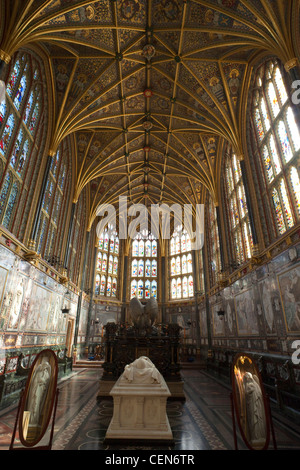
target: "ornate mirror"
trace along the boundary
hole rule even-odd
[[[249,449],[254,450],[263,450],[267,449],[270,439],[270,429],[269,410],[263,385],[259,371],[252,358],[244,354],[238,354],[234,360],[232,370],[232,387],[233,403],[236,413],[237,420],[242,437]]]
[[[56,354],[51,350],[44,350],[37,355],[31,367],[22,399],[19,418],[19,435],[21,443],[27,447],[31,447],[37,444],[43,437],[47,429],[51,416],[56,393],[57,385],[58,368]]]

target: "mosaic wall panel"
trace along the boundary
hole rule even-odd
[[[77,296],[73,293],[67,294],[67,288],[57,283],[54,279],[18,257],[3,246],[0,246],[0,350],[10,350],[14,348],[42,347],[55,345],[64,346],[66,338],[67,317],[62,314],[62,307],[70,307],[69,315],[75,317],[77,310]],[[3,352],[3,358],[7,355]],[[1,363],[0,370],[2,367],[2,358]]]
[[[93,305],[91,313],[90,341],[94,343],[100,343],[104,335],[104,326],[108,323],[112,322],[116,323],[120,321],[121,315],[121,307],[117,305],[107,305],[98,303]]]
[[[213,346],[225,345],[230,348],[247,349],[283,353],[291,352],[291,344],[300,335],[300,244],[285,252],[266,265],[259,267],[251,273],[223,290],[221,294],[210,298],[210,321]],[[219,309],[225,310],[224,320],[219,319],[217,313]],[[202,323],[200,315],[200,328]],[[204,331],[202,327],[201,337]]]

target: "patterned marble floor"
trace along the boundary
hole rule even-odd
[[[230,396],[230,389],[217,381],[204,371],[188,369],[182,371],[186,401],[170,401],[167,405],[167,412],[174,439],[174,446],[152,446],[147,443],[141,446],[126,445],[107,445],[103,443],[108,425],[112,416],[113,404],[110,399],[97,400],[97,394],[102,370],[96,369],[75,369],[71,377],[59,382],[59,396],[52,450],[57,451],[61,450],[136,451],[178,451],[182,453],[203,450],[234,450]],[[274,408],[272,413],[278,450],[300,450],[300,427],[283,416]],[[16,413],[16,407],[0,414],[0,450],[8,450],[15,421]],[[242,451],[246,448],[238,434],[238,449]],[[274,449],[271,441],[270,449]]]

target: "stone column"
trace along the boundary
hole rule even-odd
[[[207,325],[208,345],[208,354],[211,349],[212,347],[211,331],[210,316],[209,295],[209,280],[207,279],[208,275],[207,263],[207,259],[204,248],[203,250],[202,248],[202,258],[203,266],[204,278],[205,298],[206,311],[207,321]]]
[[[96,268],[96,264],[98,249],[98,243],[97,243],[94,249],[93,264],[92,278],[91,285],[91,289],[89,306],[88,315],[87,325],[86,340],[85,352],[88,357],[88,352],[90,341],[90,331],[91,319],[93,304],[95,281]]]
[[[0,48],[0,80],[3,80],[3,76],[5,72],[6,66],[7,65],[9,64],[11,60],[11,56],[2,50]]]
[[[82,269],[83,269],[81,280],[80,293],[78,301],[77,311],[76,318],[74,336],[74,340],[73,347],[74,357],[76,358],[77,347],[78,333],[80,318],[81,312],[81,308],[83,296],[83,291],[85,286],[86,270],[86,265],[88,253],[88,248],[90,237],[90,231],[87,231],[86,235],[86,239],[84,255],[84,260]]]
[[[165,293],[166,291],[166,259],[165,252],[161,257],[161,295],[162,315],[162,320],[161,318],[162,323],[166,323],[166,305],[165,307],[166,299]]]
[[[193,275],[194,285],[195,307],[195,319],[194,317],[195,324],[196,340],[196,344],[197,350],[200,346],[200,330],[199,315],[197,297],[196,291],[200,290],[199,289],[199,281],[198,283],[199,277],[198,262],[197,260],[196,251],[192,249],[192,253]]]
[[[65,252],[64,261],[64,268],[66,274],[67,272],[69,260],[69,256],[70,248],[71,238],[73,227],[74,216],[75,212],[76,204],[74,201],[72,204],[71,211],[71,215],[69,225],[68,234]]]
[[[123,274],[122,303],[121,317],[121,321],[123,324],[126,320],[126,299],[128,276],[128,253],[124,253],[124,257]]]
[[[218,204],[215,205],[215,206],[218,230],[219,242],[220,250],[220,254],[221,270],[222,274],[223,274],[225,270],[224,251],[224,247],[222,235],[222,229],[220,213],[220,209]]]

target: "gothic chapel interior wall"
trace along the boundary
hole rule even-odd
[[[113,231],[98,233],[95,213],[98,201],[113,201],[128,184],[123,167],[119,174],[108,173],[112,157],[116,152],[118,164],[127,158],[130,152],[109,151],[115,136],[103,146],[103,159],[93,167],[93,159],[99,149],[98,128],[91,130],[80,108],[89,109],[78,97],[80,83],[66,82],[65,67],[71,77],[84,75],[77,70],[80,53],[72,55],[77,39],[64,49],[67,59],[58,55],[53,63],[48,51],[55,48],[51,42],[48,50],[35,30],[32,42],[21,34],[20,45],[5,38],[6,1],[0,1],[0,57],[3,66],[0,77],[7,84],[6,103],[0,107],[0,409],[18,397],[34,358],[41,349],[51,348],[57,353],[60,375],[69,374],[74,360],[88,357],[103,340],[104,327],[107,322],[130,322],[129,302],[135,295],[144,303],[153,295],[158,298],[160,323],[179,323],[182,328],[182,354],[185,360],[206,362],[208,370],[227,380],[234,355],[240,351],[251,352],[257,360],[271,396],[275,397],[279,390],[287,406],[296,407],[300,386],[300,366],[290,361],[300,332],[300,143],[290,110],[299,118],[299,105],[291,102],[291,84],[299,77],[300,43],[299,19],[300,4],[294,0],[290,38],[282,31],[267,43],[258,42],[245,60],[229,61],[219,74],[228,85],[226,95],[228,102],[218,119],[225,126],[209,135],[204,131],[201,140],[207,160],[201,154],[197,161],[203,174],[188,159],[190,142],[180,142],[180,156],[162,164],[160,158],[168,157],[167,152],[158,147],[155,178],[163,166],[188,173],[188,178],[175,180],[166,200],[175,194],[180,202],[191,201],[205,204],[205,241],[203,249],[193,254],[187,234],[177,227],[171,240],[163,249],[149,233],[128,244]],[[138,184],[146,194],[147,186],[145,169]],[[140,138],[140,151],[147,152],[148,145]],[[116,99],[111,90],[108,108]],[[90,85],[87,102],[95,91]],[[197,184],[190,183],[195,174],[199,177]],[[187,170],[180,167],[183,154]],[[180,57],[176,55],[173,63],[180,64]],[[284,394],[288,386],[293,395]],[[69,20],[79,17],[77,11]],[[143,128],[142,139],[148,133]],[[11,43],[11,51],[4,50]],[[193,110],[191,120],[198,111]]]

